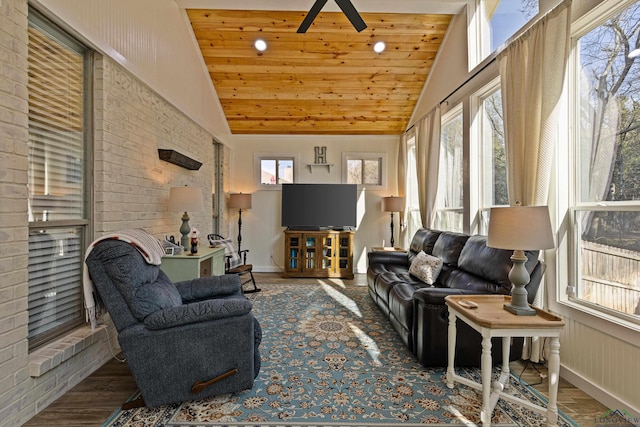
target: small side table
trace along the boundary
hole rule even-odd
[[[559,375],[559,336],[565,322],[558,316],[537,308],[535,316],[517,316],[503,309],[503,304],[510,302],[511,297],[499,295],[451,295],[444,298],[449,311],[448,348],[448,366],[445,380],[448,387],[453,389],[455,381],[482,391],[482,408],[480,416],[483,426],[490,426],[493,411],[499,398],[518,404],[530,410],[547,415],[547,426],[557,426],[558,415],[557,406],[557,394]],[[549,398],[547,409],[509,394],[504,391],[509,381],[509,354],[511,337],[535,337],[550,337],[550,352],[548,364]],[[462,320],[482,335],[481,384],[456,374],[454,369],[456,340],[456,319]],[[491,383],[492,370],[491,337],[502,337],[503,363],[499,379]],[[475,303],[475,307],[469,307],[465,302]]]
[[[177,282],[215,275],[224,275],[224,256],[225,252],[224,247],[209,248],[200,246],[196,254],[191,255],[188,251],[181,255],[169,255],[162,257],[161,265],[161,269],[169,278],[172,282]]]

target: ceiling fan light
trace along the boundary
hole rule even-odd
[[[386,45],[383,41],[379,41],[375,43],[373,48],[374,52],[379,54],[383,52],[385,50],[386,46]]]
[[[254,42],[254,46],[258,51],[262,52],[266,50],[267,48],[267,43],[262,39],[258,39]]]

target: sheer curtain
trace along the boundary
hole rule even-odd
[[[406,238],[405,233],[407,228],[403,225],[407,223],[406,195],[406,184],[407,162],[407,154],[406,150],[407,146],[407,134],[403,133],[399,142],[397,158],[397,195],[405,198],[405,203],[402,212],[399,213],[400,222],[399,229],[400,242],[399,247],[407,247],[406,242]]]
[[[416,165],[418,180],[418,190],[420,210],[423,227],[432,227],[435,219],[435,212],[434,208],[438,186],[438,172],[440,141],[440,121],[441,117],[440,106],[437,106],[421,119],[416,125]]]
[[[512,205],[518,200],[523,206],[543,205],[547,204],[555,146],[557,142],[557,106],[562,90],[569,48],[570,12],[571,0],[565,0],[522,35],[507,46],[498,56],[500,71],[504,119],[509,198]],[[537,338],[525,345],[524,357],[536,362],[544,359],[542,344]],[[540,286],[534,305],[545,307],[544,286]]]

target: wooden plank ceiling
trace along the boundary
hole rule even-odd
[[[305,34],[295,32],[308,12],[241,10],[220,10],[186,9],[214,86],[233,134],[331,134],[396,135],[404,131],[433,63],[452,15],[361,13],[368,27],[359,34],[341,12],[321,12]],[[269,44],[266,52],[258,52],[252,44],[261,37]],[[378,41],[384,41],[387,49],[379,55],[373,51],[373,45]]]

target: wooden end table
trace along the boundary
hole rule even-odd
[[[449,311],[448,344],[448,366],[445,380],[448,387],[453,389],[455,381],[482,391],[482,408],[480,416],[483,426],[490,426],[492,414],[499,398],[518,404],[530,410],[547,415],[547,426],[557,426],[558,415],[557,406],[557,394],[559,375],[559,336],[565,322],[557,316],[535,307],[536,316],[518,316],[505,310],[502,305],[511,301],[511,297],[499,295],[451,295],[444,298]],[[509,354],[511,337],[535,337],[550,337],[550,352],[548,364],[549,399],[547,409],[504,392],[509,382]],[[456,374],[454,368],[456,340],[456,319],[461,319],[482,335],[481,384]],[[503,364],[498,381],[491,382],[492,372],[491,337],[502,337]],[[476,307],[469,306],[468,302]]]

